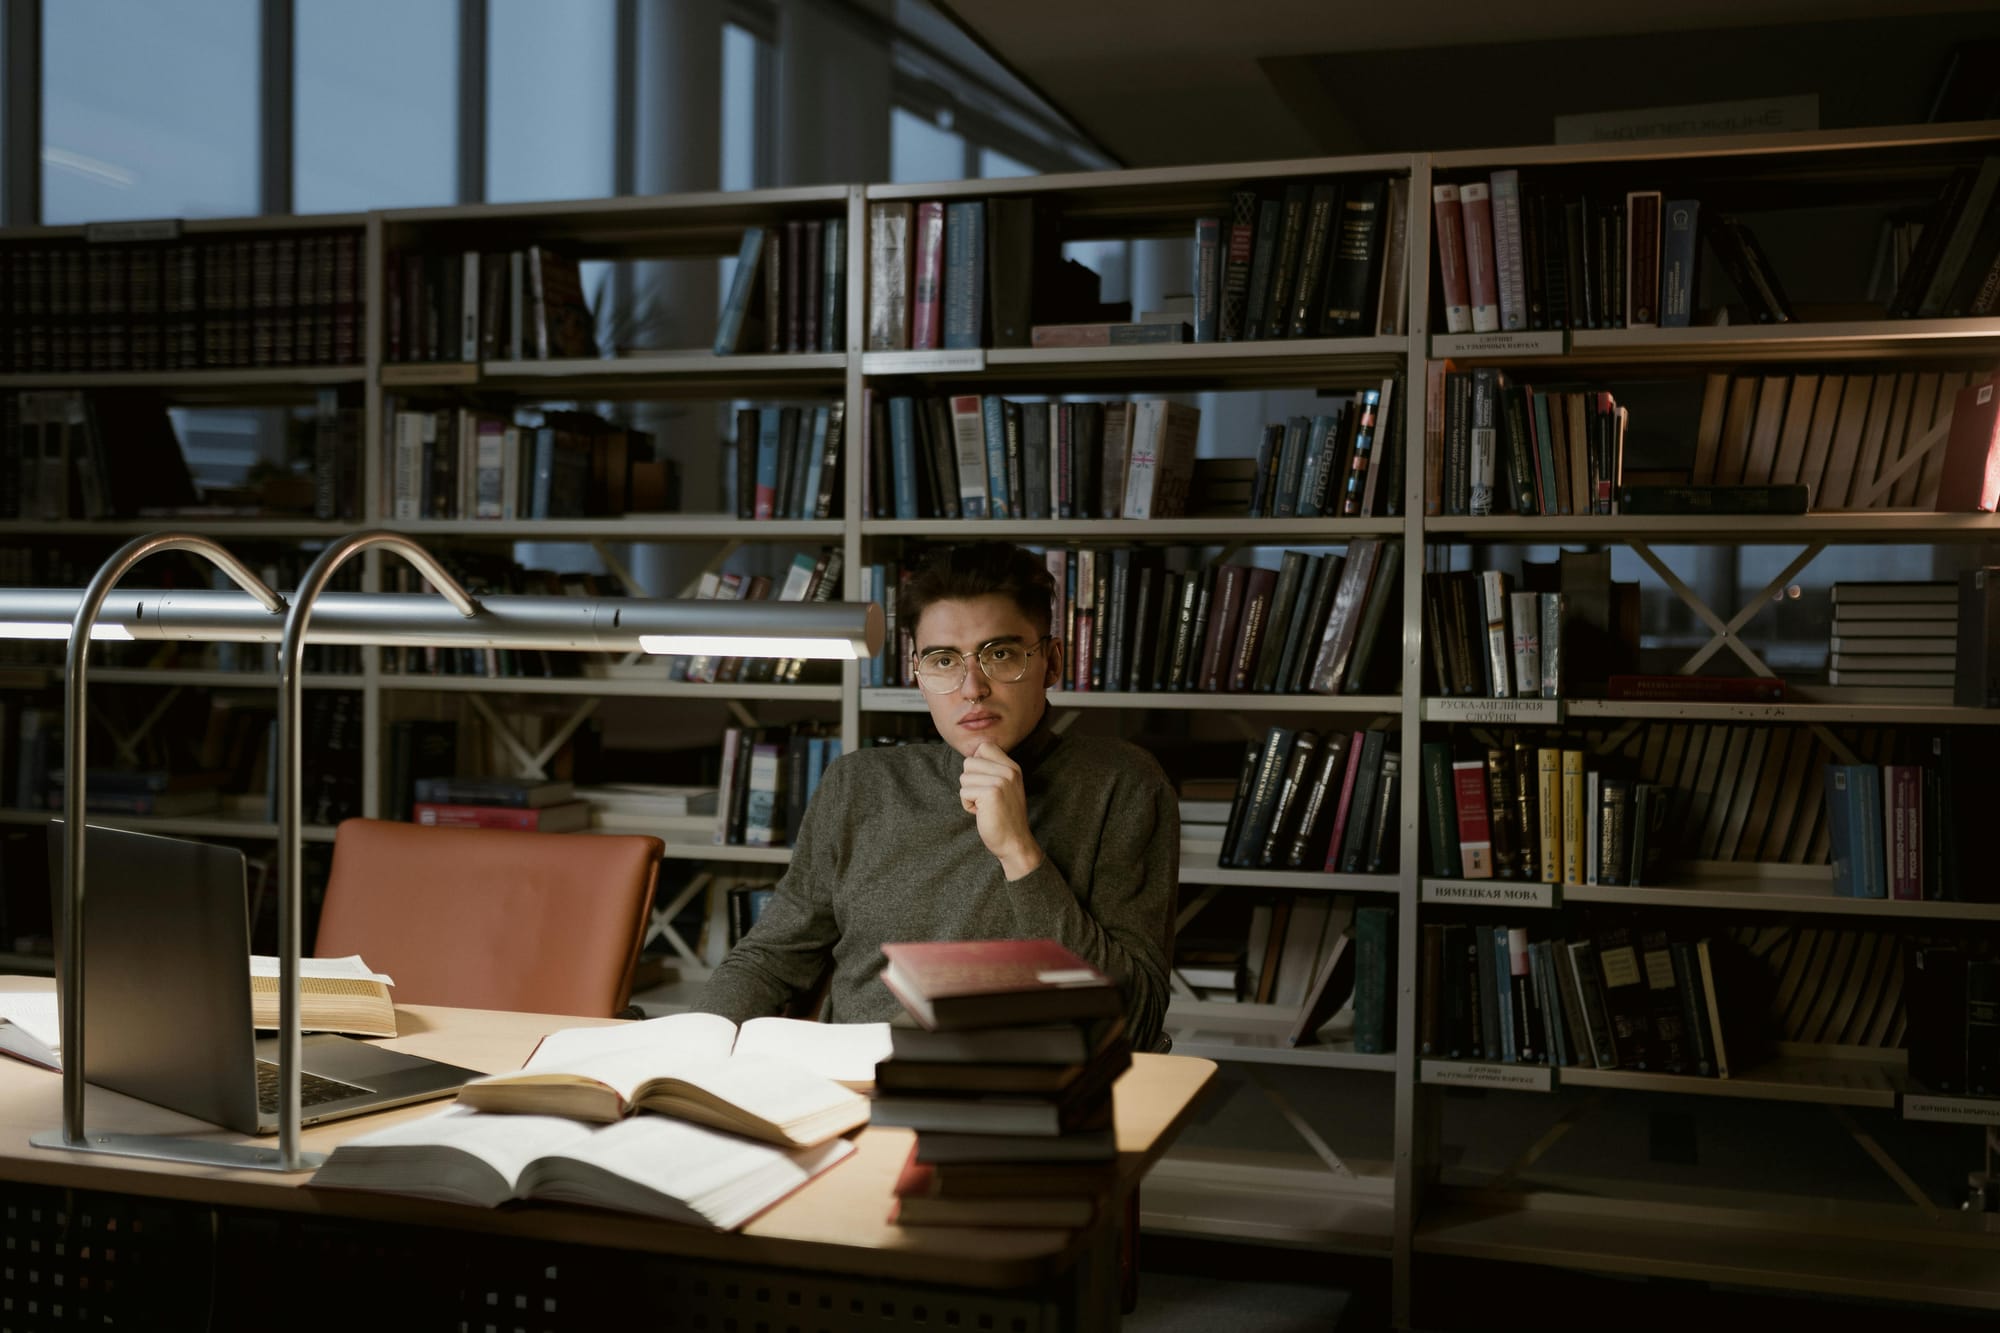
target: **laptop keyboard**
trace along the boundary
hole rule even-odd
[[[372,1092],[367,1088],[301,1070],[301,1107],[306,1108]],[[277,1063],[260,1059],[255,1062],[259,1112],[275,1114],[279,1111],[279,1067]]]

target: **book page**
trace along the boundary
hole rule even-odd
[[[778,1131],[774,1136],[801,1144],[817,1142],[867,1122],[868,1098],[780,1057],[736,1055],[728,1060],[678,1069],[656,1081],[656,1089],[641,1095],[640,1107],[699,1117],[705,1102],[746,1113],[751,1119],[743,1122],[743,1132],[758,1132],[753,1122],[761,1122]],[[740,1118],[726,1112],[724,1118],[735,1124]]]
[[[736,1026],[730,1020],[714,1014],[690,1012],[640,1022],[562,1029],[545,1036],[522,1070],[540,1072],[549,1069],[567,1069],[574,1061],[592,1059],[600,1055],[628,1049],[640,1049],[655,1056],[654,1073],[662,1073],[681,1061],[719,1060],[727,1057],[736,1038]]]
[[[761,1017],[742,1024],[733,1047],[737,1055],[763,1055],[787,1061],[859,1091],[873,1088],[876,1064],[892,1055],[888,1023],[831,1024],[776,1017]]]
[[[53,1052],[60,1052],[60,1029],[58,998],[56,992],[22,991],[0,993],[0,1019],[19,1027],[23,1032]]]
[[[432,1116],[405,1122],[350,1139],[339,1147],[321,1172],[330,1171],[346,1157],[365,1161],[378,1155],[376,1150],[442,1148],[462,1153],[483,1162],[513,1187],[530,1161],[564,1151],[591,1138],[594,1127],[568,1118],[525,1115],[491,1115],[452,1105]],[[396,1174],[416,1177],[423,1174],[413,1166],[405,1166]]]
[[[358,954],[339,958],[300,958],[300,978],[374,981],[386,985],[394,986],[392,977],[372,971]],[[251,955],[250,960],[250,977],[278,978],[280,960],[274,956]]]

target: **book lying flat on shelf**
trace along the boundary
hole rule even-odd
[[[733,1230],[855,1150],[851,1142],[836,1137],[809,1149],[785,1150],[676,1120],[647,1116],[599,1127],[551,1116],[494,1116],[456,1107],[355,1138],[337,1147],[311,1181],[314,1186],[380,1191],[479,1207],[493,1207],[518,1198],[606,1207],[719,1230]]]
[[[889,943],[882,948],[889,961],[880,976],[904,1007],[926,1028],[945,1030],[1105,1017],[1122,1013],[1122,996],[1108,977],[1051,939]]]
[[[389,989],[394,983],[389,976],[370,970],[359,955],[336,958],[301,958],[300,963],[301,1029],[307,1031],[342,1033],[361,1036],[392,1037],[398,1035],[396,1016]],[[278,958],[254,955],[250,959],[253,1026],[273,1030],[279,1027]]]
[[[475,1080],[461,1089],[458,1101],[481,1111],[563,1116],[598,1122],[614,1121],[640,1110],[652,1110],[788,1146],[815,1145],[868,1121],[869,1102],[850,1085],[871,1086],[875,1063],[890,1053],[887,1024],[828,1025],[776,1018],[754,1019],[739,1027],[718,1015],[690,1012],[634,1024],[567,1029],[547,1035],[521,1070]]]

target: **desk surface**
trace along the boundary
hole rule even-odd
[[[875,1127],[858,1132],[856,1153],[733,1233],[711,1232],[622,1213],[539,1203],[480,1209],[389,1195],[306,1188],[311,1176],[204,1168],[165,1162],[31,1148],[29,1134],[62,1125],[61,1076],[0,1056],[0,1180],[152,1196],[202,1203],[384,1221],[831,1272],[999,1288],[1027,1285],[1062,1271],[1078,1256],[1084,1237],[1069,1231],[893,1226],[886,1222],[894,1181],[910,1151],[912,1131]],[[546,1032],[599,1020],[421,1006],[397,1007],[400,1035],[388,1047],[492,1073],[518,1068]],[[1172,1142],[1216,1068],[1206,1059],[1141,1054],[1115,1087],[1121,1183],[1129,1188]],[[242,1136],[94,1086],[88,1093],[86,1122],[92,1130],[242,1140]],[[301,1135],[304,1149],[328,1152],[357,1134],[437,1110],[435,1101],[308,1128]],[[0,977],[0,990],[48,989],[49,979]]]

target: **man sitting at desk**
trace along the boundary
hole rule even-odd
[[[823,1018],[837,1023],[894,1020],[904,1011],[878,978],[884,941],[1052,937],[1117,981],[1125,994],[1130,1039],[1139,1051],[1156,1047],[1168,1000],[1167,972],[1178,871],[1179,831],[1176,795],[1150,754],[1118,739],[1058,734],[1052,726],[1045,692],[1060,681],[1063,643],[1051,633],[1053,581],[1038,556],[1004,542],[983,542],[948,548],[910,580],[899,597],[899,621],[911,627],[920,690],[944,744],[868,748],[844,756],[827,770],[801,824],[790,866],[757,923],[714,972],[694,1007],[739,1020],[779,1012],[833,968]]]

